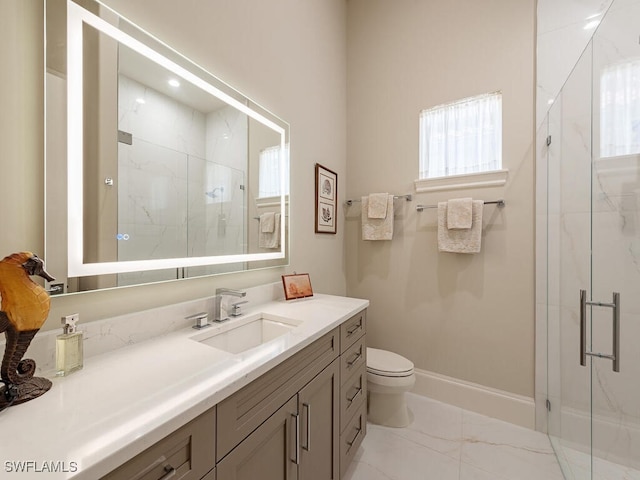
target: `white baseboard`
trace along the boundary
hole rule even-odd
[[[416,383],[411,392],[424,396],[468,410],[535,430],[535,403],[533,398],[527,397],[480,385],[424,370],[415,369]]]

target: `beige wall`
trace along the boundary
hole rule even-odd
[[[346,294],[346,284],[343,256],[344,230],[340,224],[338,236],[314,235],[313,214],[314,163],[320,161],[346,178],[346,6],[343,0],[272,0],[268,2],[211,0],[207,2],[163,0],[111,0],[106,2],[214,73],[291,124],[292,191],[291,218],[291,263],[289,267],[76,295],[52,299],[52,310],[45,329],[56,328],[61,315],[79,311],[83,321],[210,295],[217,286],[246,287],[279,280],[282,273],[295,271],[311,273],[314,288],[321,292]],[[26,248],[39,253],[43,250],[43,168],[43,100],[42,3],[38,0],[0,0],[0,54],[4,67],[0,87],[0,190],[2,197],[0,212],[0,257]]]
[[[411,204],[396,200],[395,236],[393,242],[365,242],[360,239],[359,205],[348,209],[346,246],[348,295],[369,298],[369,344],[395,351],[411,359],[417,368],[530,397],[534,391],[534,162],[533,151],[535,19],[535,1],[491,0],[454,0],[437,2],[406,0],[348,0],[348,172],[347,192],[352,198],[372,192],[413,193],[418,170],[418,115],[421,109],[478,94],[500,90],[503,94],[503,165],[510,171],[506,187],[419,194]],[[436,248],[436,210],[414,211],[417,203],[429,204],[463,195],[486,200],[505,198],[507,208],[485,207],[482,253],[475,255],[439,254]]]

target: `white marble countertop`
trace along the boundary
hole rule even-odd
[[[368,306],[367,300],[325,295],[317,295],[311,298],[291,302],[273,301],[247,309],[242,317],[199,331],[188,328],[150,340],[85,359],[84,369],[64,378],[52,377],[53,388],[40,398],[8,409],[0,414],[0,478],[96,479],[117,467],[202,413]],[[276,320],[290,319],[304,322],[286,334],[262,345],[239,354],[231,354],[200,343],[191,338],[210,331],[230,329],[234,322],[261,315]]]

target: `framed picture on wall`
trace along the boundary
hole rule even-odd
[[[321,233],[336,234],[337,230],[337,188],[338,184],[337,177],[337,173],[319,164],[315,164],[315,233]]]
[[[311,286],[309,274],[297,274],[295,273],[291,275],[283,275],[282,278],[284,288],[285,298],[287,300],[309,297],[313,296],[313,291]]]

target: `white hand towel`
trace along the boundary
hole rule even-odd
[[[279,212],[274,215],[274,231],[271,233],[259,231],[259,242],[258,244],[259,248],[263,248],[274,249],[280,247],[280,222],[281,216]]]
[[[373,219],[368,217],[368,206],[369,200],[367,196],[362,197],[362,240],[391,240],[393,237],[394,210],[393,195],[387,195],[387,211],[389,212],[384,219]]]
[[[452,199],[447,202],[447,227],[449,230],[454,229],[470,229],[472,226],[472,198],[459,198],[457,199]]]
[[[268,212],[260,215],[260,231],[263,233],[273,233],[275,228],[275,212]]]
[[[462,230],[447,229],[447,202],[442,202],[438,203],[438,248],[440,252],[463,253],[470,254],[475,253],[479,253],[481,248],[482,228],[482,218],[484,202],[481,200],[474,200],[472,204],[473,216],[471,229]]]
[[[388,199],[389,193],[373,193],[368,196],[368,205],[367,212],[368,218],[373,219],[382,219],[386,218],[387,214]]]

